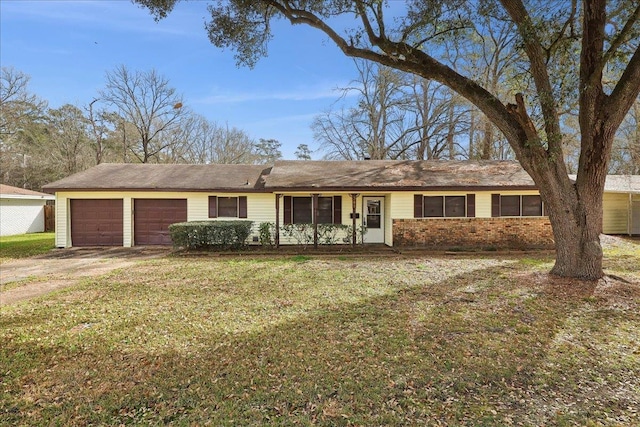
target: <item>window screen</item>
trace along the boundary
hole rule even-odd
[[[296,224],[312,223],[312,197],[293,197],[293,223]]]
[[[443,204],[443,196],[424,196],[424,217],[441,217],[444,215]]]
[[[465,217],[465,196],[445,196],[445,217]]]
[[[513,196],[500,196],[500,212],[501,216],[520,216],[520,196],[517,195]]]
[[[542,216],[542,201],[540,195],[526,195],[522,197],[522,216]]]
[[[218,197],[217,200],[218,217],[231,217],[235,218],[238,217],[238,197]]]

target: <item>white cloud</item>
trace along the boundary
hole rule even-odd
[[[195,104],[213,105],[218,104],[239,103],[265,101],[310,101],[324,99],[337,99],[344,93],[337,87],[343,87],[340,85],[335,85],[330,87],[328,86],[321,87],[299,88],[285,91],[267,92],[260,92],[256,91],[248,92],[228,92],[218,93],[200,98],[192,101]]]

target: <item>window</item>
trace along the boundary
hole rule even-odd
[[[520,216],[520,196],[500,196],[500,216]]]
[[[293,223],[295,224],[312,223],[312,197],[293,197]]]
[[[445,196],[445,217],[465,217],[465,196]]]
[[[318,197],[318,216],[317,220],[318,224],[333,224],[333,197]]]
[[[209,196],[209,218],[216,218],[220,217],[224,218],[247,218],[247,196],[229,197]]]
[[[522,216],[543,216],[543,206],[542,201],[540,196],[536,195],[527,195],[522,197]]]
[[[492,194],[492,217],[507,216],[544,216],[544,206],[540,196],[538,195],[508,195]]]
[[[443,197],[439,196],[433,197],[424,197],[424,217],[443,217]]]
[[[414,217],[418,218],[425,217],[475,217],[475,194],[468,194],[457,196],[432,196],[414,195]]]
[[[284,223],[286,224],[295,223],[293,224],[313,223],[313,197],[306,196],[300,197],[284,196]],[[337,196],[331,197],[324,196],[318,197],[317,216],[317,224],[340,224],[342,219],[341,216],[342,196]]]

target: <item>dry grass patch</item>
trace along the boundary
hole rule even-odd
[[[146,261],[41,300],[8,308],[2,315],[0,334],[0,421],[9,425],[53,424],[302,425],[623,425],[640,424],[640,333],[639,286],[634,268],[615,270],[630,283],[609,279],[599,284],[559,281],[545,274],[551,259],[530,257],[442,257],[261,259],[231,258],[169,258]]]

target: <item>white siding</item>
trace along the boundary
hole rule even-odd
[[[418,194],[420,193],[400,192],[395,192],[388,195],[387,202],[390,206],[390,215],[389,213],[390,220],[397,219],[408,219],[414,217],[414,194]]]
[[[393,192],[389,197],[392,201],[391,215],[393,219],[409,219],[414,217],[414,194],[421,194],[427,196],[448,196],[476,194],[475,207],[475,217],[491,218],[491,195],[498,192],[483,191],[479,192],[461,191],[429,191],[419,192],[415,192]],[[539,195],[538,191],[531,190],[525,191],[502,191],[498,194],[507,195]]]
[[[128,247],[132,246],[134,233],[133,226],[133,199],[187,199],[187,221],[209,220],[208,213],[208,196],[247,196],[248,220],[254,221],[252,234],[257,236],[259,223],[265,221],[275,222],[275,203],[273,194],[218,193],[172,192],[121,192],[110,191],[106,192],[57,192],[56,197],[56,247],[67,247],[71,246],[70,231],[70,216],[69,208],[71,199],[123,199],[123,246]]]
[[[206,193],[196,193],[189,195],[187,201],[187,221],[199,221],[208,219],[208,202],[210,194]]]
[[[37,199],[6,198],[0,198],[0,236],[4,236],[40,232],[44,232],[44,206],[47,200]]]
[[[251,243],[254,237],[259,237],[259,227],[261,222],[270,222],[275,224],[275,195],[270,193],[260,193],[256,194],[247,194],[247,219],[253,221],[252,234],[249,239]]]
[[[133,246],[134,238],[134,214],[133,197],[124,197],[123,200],[123,247],[129,247]]]
[[[491,218],[492,208],[492,192],[477,192],[476,196],[475,216],[479,218]]]
[[[620,193],[605,193],[603,200],[603,233],[608,234],[625,234],[629,232],[628,228],[629,208],[629,198],[628,194]]]
[[[633,195],[631,198],[632,202],[631,213],[630,218],[631,216],[631,221],[630,234],[636,235],[640,235],[640,195]]]

